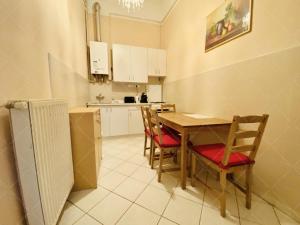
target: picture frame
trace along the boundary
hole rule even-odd
[[[252,28],[252,12],[253,0],[227,0],[207,16],[206,23],[206,34],[205,53],[232,40],[250,32]]]

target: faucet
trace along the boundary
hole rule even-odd
[[[97,95],[96,98],[99,102],[100,104],[101,102],[104,98],[105,97],[101,95],[103,94],[99,93],[98,97]]]

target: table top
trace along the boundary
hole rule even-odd
[[[191,116],[187,115],[189,114],[180,113],[176,112],[177,113],[162,113],[158,114],[159,118],[162,120],[168,121],[172,123],[174,123],[182,127],[199,127],[203,126],[222,125],[229,125],[233,122],[231,121],[217,118],[207,117],[202,117],[202,119],[200,115],[198,119],[196,116],[192,116],[196,114],[191,114]]]

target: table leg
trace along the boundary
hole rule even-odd
[[[187,132],[185,129],[181,134],[181,185],[182,189],[186,189],[186,175],[187,157],[187,141],[188,137]]]

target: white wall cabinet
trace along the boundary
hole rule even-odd
[[[101,125],[102,137],[118,136],[132,134],[142,134],[144,131],[144,127],[140,107],[138,106],[134,107],[130,106],[100,106],[101,117],[101,121],[102,121]]]
[[[166,51],[162,49],[155,49],[149,48],[148,51],[148,75],[151,76],[163,77],[166,76]]]
[[[131,61],[130,46],[113,44],[113,80],[117,82],[131,82]]]
[[[146,48],[136,47],[131,47],[131,65],[132,81],[138,83],[148,83],[148,78],[147,59],[147,50]]]
[[[125,45],[113,44],[113,80],[116,82],[139,83],[148,83],[147,54],[147,49],[140,47],[136,47]]]

